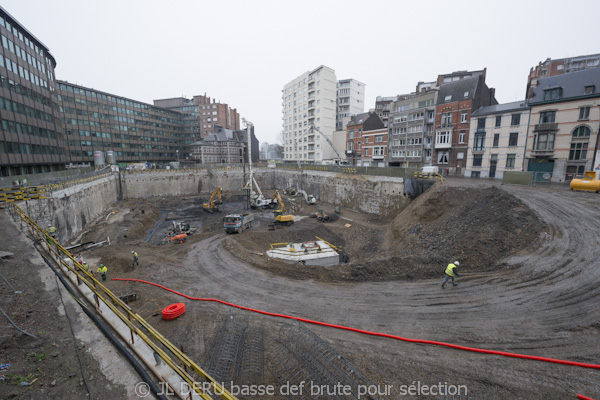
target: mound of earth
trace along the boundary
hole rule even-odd
[[[440,276],[448,262],[459,260],[463,270],[487,270],[496,266],[498,261],[529,246],[543,230],[543,225],[534,212],[512,195],[496,187],[481,189],[454,187],[436,185],[414,201],[393,220],[389,229],[388,246],[393,257],[377,261],[368,267],[373,269],[392,267],[396,274],[409,278]]]

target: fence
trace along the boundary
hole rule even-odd
[[[74,258],[72,254],[38,225],[17,205],[12,202],[10,210],[14,217],[20,219],[21,225],[25,224],[29,234],[33,240],[42,244],[43,248],[52,259],[52,261],[60,265],[70,278],[76,279],[78,285],[84,284],[91,291],[96,302],[96,308],[100,309],[100,304],[109,308],[119,320],[131,330],[131,343],[133,344],[134,334],[144,342],[184,381],[202,398],[208,400],[212,398],[203,391],[202,385],[198,385],[198,380],[187,372],[188,367],[205,382],[209,383],[214,392],[222,399],[231,400],[237,399],[203,370],[199,366],[136,313],[122,300],[101,283]]]
[[[275,165],[277,169],[294,170],[324,171],[329,172],[363,175],[380,176],[406,178],[410,178],[414,176],[414,174],[420,172],[420,168],[390,167],[378,167],[356,166],[321,165],[309,164],[292,164],[294,163],[283,164],[279,163]]]

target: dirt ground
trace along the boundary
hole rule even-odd
[[[570,192],[559,186],[548,188],[499,185],[484,181],[453,179],[432,188],[390,221],[344,209],[334,222],[320,223],[308,215],[319,208],[334,216],[333,205],[302,206],[293,225],[272,231],[267,226],[272,219],[271,210],[256,212],[257,224],[244,233],[228,235],[222,230],[222,217],[228,212],[244,211],[240,197],[225,198],[221,213],[209,214],[201,210],[202,196],[120,201],[107,214],[90,225],[78,241],[100,241],[110,237],[111,244],[80,253],[95,269],[101,262],[109,267],[109,278],[132,278],[153,281],[192,296],[218,299],[257,309],[412,338],[444,341],[462,345],[599,364],[600,328],[598,317],[600,274],[596,237],[600,226],[600,207],[595,194]],[[577,393],[600,398],[600,374],[599,370],[464,352],[447,348],[415,344],[312,325],[306,326],[378,385],[392,385],[391,394],[377,398],[441,398],[437,396],[401,396],[402,385],[443,383],[466,386],[472,399],[553,399],[576,398]],[[282,363],[276,352],[280,328],[289,321],[243,311],[218,304],[187,300],[160,289],[139,283],[109,281],[106,285],[119,295],[136,293],[139,299],[130,305],[175,344],[182,347],[196,362],[203,363],[220,325],[231,315],[247,317],[251,326],[259,327],[265,332],[265,384],[277,384],[271,373]],[[350,262],[333,267],[300,266],[267,259],[265,253],[271,243],[312,240],[317,236],[345,249]],[[165,241],[173,221],[186,221],[197,231],[181,245]],[[446,263],[456,260],[461,261],[459,286],[442,289],[440,285]],[[185,302],[187,313],[173,321],[163,321],[159,315],[161,309],[174,302]],[[132,266],[132,249],[140,254],[140,265]]]
[[[0,364],[11,364],[7,369],[0,371],[0,399],[108,399],[127,398],[125,390],[112,379],[108,378],[91,350],[90,343],[86,344],[82,336],[90,323],[81,319],[82,312],[61,284],[60,294],[55,275],[35,252],[32,242],[21,233],[15,229],[4,210],[0,215],[0,235],[3,239],[0,257],[0,273],[5,280],[0,279],[0,307],[19,328],[35,337],[20,332],[11,326],[6,317],[0,314]],[[107,353],[115,351],[106,349],[107,343],[99,339],[98,344]],[[71,326],[76,334],[73,338]]]

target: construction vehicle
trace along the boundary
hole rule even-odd
[[[203,203],[203,210],[212,213],[216,211],[216,212],[220,212],[218,205],[222,204],[222,200],[221,193],[222,189],[218,186],[213,192],[208,203]],[[217,199],[214,198],[217,197]]]
[[[297,193],[303,195],[306,203],[309,205],[313,205],[316,204],[316,199],[311,193],[310,195],[308,194],[303,190],[298,190]]]
[[[583,179],[572,179],[570,183],[570,190],[590,191],[598,193],[600,192],[600,180],[596,178],[596,172],[592,171],[585,171]]]
[[[254,214],[248,213],[250,214],[230,214],[224,217],[224,228],[226,233],[231,233],[235,232],[240,233],[244,230],[249,229],[253,225],[254,221]]]
[[[274,223],[277,223],[283,225],[290,225],[294,223],[293,216],[290,214],[284,214],[285,206],[284,208],[284,203],[278,191],[276,190],[272,199],[272,201],[277,202],[276,204],[279,204],[280,208],[274,211],[275,219]]]
[[[190,235],[196,231],[196,228],[192,228],[189,223],[173,221],[173,227],[172,229],[175,234],[187,233],[186,234]]]
[[[284,194],[292,196],[299,194],[303,196],[307,204],[312,205],[316,204],[316,198],[312,195],[307,194],[304,190],[298,189],[292,186],[289,187],[285,189],[284,190]]]
[[[185,233],[181,233],[183,234],[180,234],[173,236],[170,237],[170,241],[171,241],[176,244],[180,244],[184,243],[187,238],[187,234]]]

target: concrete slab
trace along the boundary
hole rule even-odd
[[[298,243],[290,243],[284,246],[273,249],[266,252],[268,257],[280,259],[286,262],[293,263],[302,263],[306,265],[329,266],[339,265],[339,253],[335,251],[332,247],[323,241],[317,240]]]

